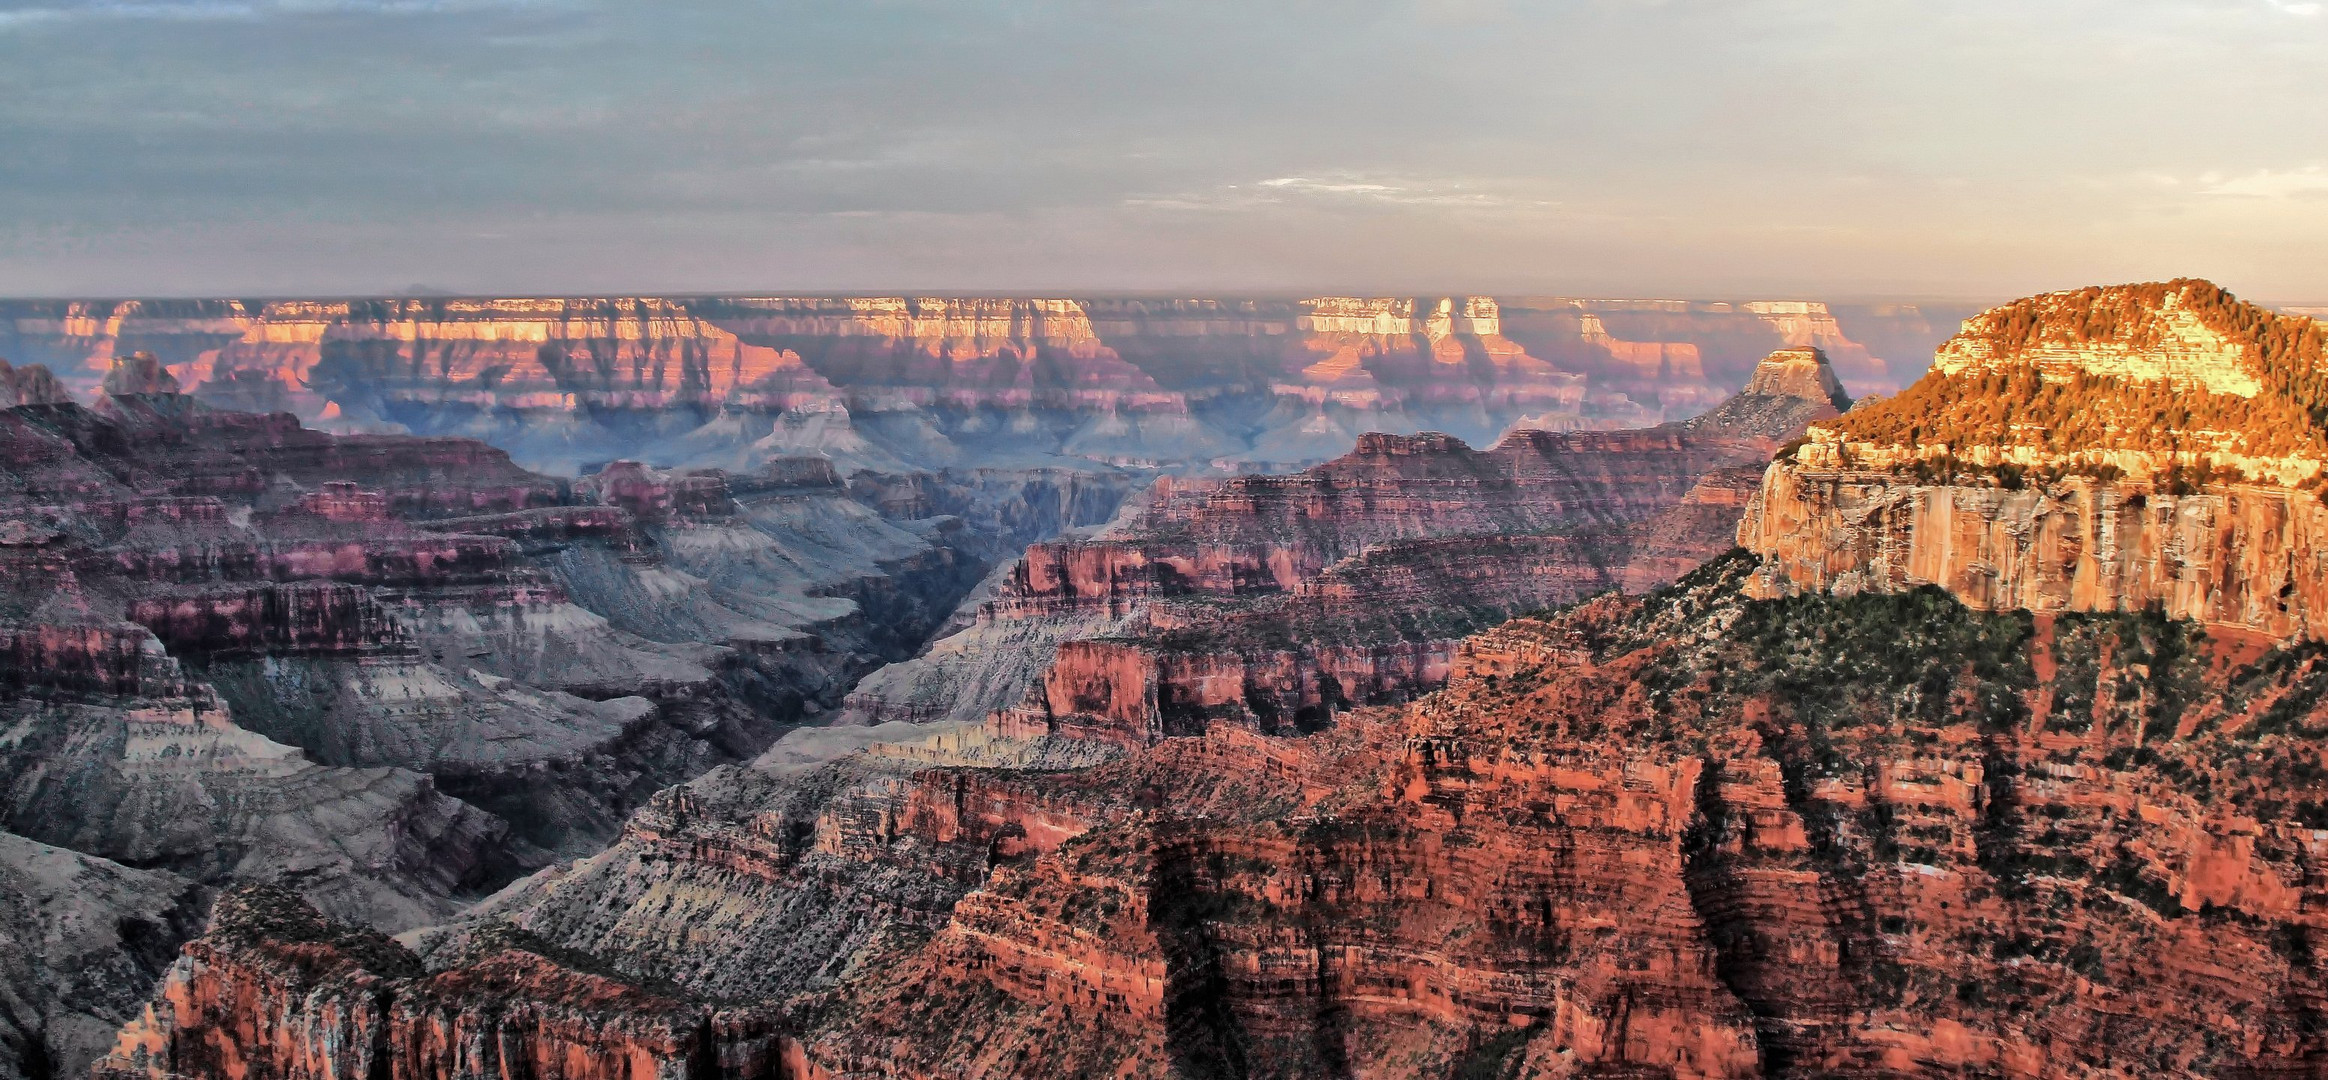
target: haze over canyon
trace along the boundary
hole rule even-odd
[[[562,474],[625,456],[661,466],[752,467],[772,457],[805,452],[884,472],[1055,459],[1171,469],[1312,464],[1345,452],[1362,432],[1441,430],[1485,446],[1515,423],[1550,429],[1636,427],[1697,414],[1743,383],[1759,358],[1777,347],[1820,346],[1855,393],[1892,390],[1912,380],[1969,307],[1769,301],[1718,303],[1469,297],[1267,299],[760,298],[610,298],[333,301],[0,301],[0,355],[44,365],[85,399],[118,356],[151,353],[193,398],[220,408],[292,412],[321,429],[470,435],[507,449],[524,465]]]

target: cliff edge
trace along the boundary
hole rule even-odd
[[[1765,597],[1801,590],[1892,591],[1938,583],[1974,607],[2044,612],[2161,609],[2168,615],[2281,636],[2328,636],[2328,565],[2315,555],[2328,524],[2321,494],[2328,461],[2328,333],[2319,322],[2246,304],[2209,282],[2182,281],[2089,288],[2028,298],[1981,313],[1940,349],[1931,372],[1900,395],[1815,425],[1774,460],[1739,529],[1739,544],[1766,558],[1753,589]]]

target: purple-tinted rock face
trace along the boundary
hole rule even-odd
[[[1111,513],[1129,477],[1082,477],[1074,505],[1041,508],[1042,473],[914,477],[930,503],[967,498],[1000,527],[973,536],[958,516],[884,512],[859,503],[829,462],[779,458],[745,475],[624,465],[576,482],[529,473],[496,448],[471,439],[313,431],[291,415],[221,411],[186,393],[152,355],[118,360],[95,407],[65,401],[38,367],[0,369],[18,399],[0,408],[0,801],[0,828],[27,844],[0,847],[0,876],[46,874],[49,863],[134,884],[121,903],[141,908],[161,889],[175,920],[113,943],[49,928],[41,911],[0,904],[0,938],[34,943],[0,958],[0,972],[73,1000],[0,998],[0,1062],[87,1063],[148,993],[157,964],[187,936],[217,886],[279,882],[336,919],[393,932],[442,920],[494,887],[553,859],[595,852],[653,791],[755,754],[788,728],[838,704],[858,672],[914,649],[983,570],[984,553]],[[592,1016],[561,1001],[538,1018],[547,1062]],[[645,1043],[680,1054],[697,1034],[668,1026]],[[475,1034],[450,1004],[438,1035],[461,1042]],[[713,1039],[704,1054],[762,1054],[747,1023],[744,1050]],[[123,950],[120,965],[86,960],[99,948]],[[108,973],[100,986],[74,973],[75,963]],[[557,994],[588,985],[551,979]]]

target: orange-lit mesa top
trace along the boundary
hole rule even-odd
[[[2210,476],[2308,486],[2328,465],[2328,327],[2312,319],[2281,314],[2238,300],[2210,282],[2181,278],[2172,282],[2088,288],[2027,298],[1981,313],[1940,349],[1931,372],[1899,395],[1815,426],[1794,456],[1807,466],[1899,468],[1943,462],[1953,465],[2141,475],[2178,467]]]

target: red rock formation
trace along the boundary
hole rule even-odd
[[[1759,444],[1734,438],[1701,439],[1662,431],[1602,434],[1521,431],[1489,451],[1475,451],[1449,435],[1366,435],[1346,457],[1293,476],[1241,476],[1219,484],[1177,485],[1160,482],[1135,537],[1038,546],[1030,550],[995,603],[999,611],[1059,604],[1119,607],[1129,598],[1153,594],[1201,593],[1223,595],[1288,591],[1338,559],[1374,544],[1448,536],[1529,534],[1644,517],[1679,502],[1703,472],[1760,456]]]
[[[789,1075],[772,1018],[743,1011],[719,1012],[572,968],[520,947],[480,946],[482,957],[456,970],[427,976],[413,955],[383,935],[330,923],[292,894],[254,886],[231,892],[217,904],[209,934],[187,946],[143,1018],[130,1024],[94,1075],[107,1078],[199,1076],[233,1080],[358,1080],[369,1077],[524,1076],[637,1080],[776,1080]]]
[[[1933,372],[1904,395],[1811,427],[1807,441],[1774,462],[1739,532],[1740,544],[1771,557],[1758,586],[1767,595],[1797,589],[1896,590],[1937,583],[1975,606],[2055,611],[2132,611],[2156,604],[2172,615],[2279,636],[2328,633],[2328,570],[2309,557],[2328,518],[2315,491],[2328,464],[2328,445],[2313,428],[2323,336],[2315,323],[2244,305],[2204,282],[2182,281],[2038,296],[1982,314],[1944,348]]]
[[[227,894],[213,910],[211,934],[188,944],[143,1017],[124,1029],[113,1052],[96,1066],[95,1075],[107,1078],[209,1076],[229,1080],[277,1076],[292,1080],[334,1080],[381,1075],[380,1041],[386,1033],[394,982],[420,974],[419,962],[383,934],[330,924],[296,896],[255,886]]]
[[[302,582],[243,589],[208,590],[188,595],[133,599],[127,618],[148,628],[177,655],[362,654],[409,646],[407,638],[364,588],[335,582]]]
[[[46,366],[35,364],[17,368],[0,359],[0,408],[10,408],[22,405],[44,405],[65,403],[70,400],[70,393]]]
[[[1824,1075],[1857,1068],[1904,1075],[1993,1068],[2030,1076],[2250,1075],[2297,1067],[2323,1049],[2316,1025],[2327,1004],[2303,914],[2321,855],[2278,786],[2316,766],[2316,749],[2278,725],[2318,722],[2314,680],[2242,643],[2207,644],[2188,626],[2124,616],[2055,623],[1973,614],[1937,596],[1740,603],[1745,566],[1735,561],[1667,598],[1592,604],[1550,623],[1521,621],[1465,644],[1452,687],[1397,714],[1349,713],[1335,730],[1289,744],[1225,729],[1149,748],[1080,782],[1173,784],[1166,814],[1103,818],[1044,858],[1003,867],[912,957],[853,981],[805,1042],[807,1058],[841,1076],[1156,1075],[1207,1068],[1270,1076],[1324,1075],[1366,1061],[1386,1075],[1647,1073],[1696,1076]],[[1868,665],[1903,634],[1935,647]],[[1948,692],[1919,701],[1898,691],[1937,678]]]
[[[784,1047],[771,1018],[746,1011],[716,1012],[701,1005],[664,997],[601,975],[577,971],[523,949],[505,948],[473,963],[397,988],[384,1047],[391,1077],[480,1076],[553,1076],[575,1078],[614,1078],[774,1080],[797,1074],[784,1069]]]
[[[1404,699],[1442,684],[1453,647],[1446,641],[1386,642],[1271,649],[1236,648],[1160,635],[1158,641],[1082,640],[1064,643],[1044,674],[1040,698],[1011,721],[1017,734],[1067,734],[1135,747],[1165,736],[1201,733],[1215,719],[1248,723],[1274,735],[1324,727],[1337,710]]]
[[[1315,729],[1340,709],[1402,700],[1440,685],[1455,638],[1513,614],[1571,602],[1609,588],[1654,588],[1730,547],[1745,477],[1718,470],[1762,459],[1771,441],[1750,433],[1710,436],[1660,429],[1625,433],[1520,432],[1484,453],[1446,435],[1366,435],[1349,456],[1290,477],[1246,476],[1220,482],[1158,482],[1146,513],[1117,536],[1031,547],[980,613],[983,623],[1129,621],[1107,638],[1061,645],[1038,687],[1013,708],[1012,731],[1071,734],[1130,745],[1228,720],[1271,732]],[[1772,385],[1731,412],[1765,421],[1809,407],[1785,385]],[[853,706],[863,714],[891,717],[919,715],[868,696]],[[1812,355],[1811,388],[1823,395],[1832,379]]]
[[[2309,554],[2328,540],[2328,512],[2310,492],[2244,486],[2197,494],[2169,495],[2146,483],[2107,483],[2079,477],[2015,491],[1987,485],[1915,484],[1887,474],[1835,475],[1774,466],[1740,532],[1741,544],[1772,554],[1765,591],[1807,588],[1902,590],[1928,583],[1941,585],[1977,607],[2045,611],[2133,611],[2156,605],[2173,615],[2280,636],[2328,636],[2328,581]]]

